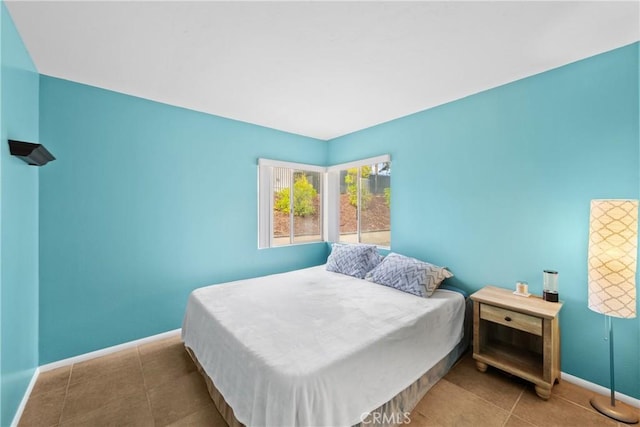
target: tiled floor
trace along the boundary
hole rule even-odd
[[[210,399],[204,382],[177,337],[171,338],[41,374],[28,402],[19,426],[226,426]],[[434,386],[411,414],[411,425],[415,427],[432,426],[505,426],[509,427],[592,426],[621,427],[627,424],[618,424],[594,411],[589,404],[591,392],[566,382],[555,386],[550,400],[545,402],[536,396],[532,386],[490,368],[485,374],[478,372],[470,355],[466,355],[443,379]]]

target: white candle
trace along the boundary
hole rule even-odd
[[[527,282],[517,282],[516,285],[516,291],[521,294],[527,294],[528,292],[528,286]]]

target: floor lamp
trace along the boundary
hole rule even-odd
[[[597,396],[591,399],[591,405],[602,414],[619,421],[632,424],[638,422],[638,417],[628,409],[616,404],[615,395],[613,326],[611,317],[636,318],[636,286],[635,279],[637,264],[638,238],[638,200],[591,200],[588,265],[588,305],[590,309],[606,316],[609,336],[610,368],[610,399],[604,396]]]

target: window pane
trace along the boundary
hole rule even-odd
[[[339,241],[347,243],[358,243],[357,227],[357,182],[358,168],[353,168],[340,171],[340,232]]]
[[[361,243],[375,244],[381,246],[390,247],[390,208],[391,188],[390,184],[391,174],[390,163],[381,163],[368,166],[361,167],[360,212],[361,217],[360,226],[360,235]]]
[[[322,210],[321,203],[321,190],[322,174],[318,172],[295,171],[294,176],[294,213],[293,217],[294,227],[294,242],[297,243],[322,240],[321,219],[321,214]]]
[[[290,215],[290,194],[293,172],[290,168],[273,167],[273,246],[280,246],[290,244],[290,226],[291,222]]]

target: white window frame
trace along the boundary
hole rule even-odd
[[[301,171],[320,172],[322,175],[321,195],[322,223],[321,240],[307,243],[315,243],[326,240],[324,229],[325,222],[324,217],[325,210],[324,205],[326,198],[326,188],[325,184],[327,167],[298,163],[267,159],[258,159],[258,249],[274,247],[273,242],[273,172],[274,168],[286,168],[295,171]],[[292,243],[283,246],[290,246],[296,244],[307,244],[306,243]],[[293,204],[294,198],[292,193],[289,201]],[[289,187],[291,192],[293,193],[293,182]],[[293,234],[293,226],[289,229]],[[289,212],[293,212],[292,208]]]
[[[340,238],[340,171],[353,168],[358,168],[358,185],[360,185],[360,167],[381,163],[391,162],[391,156],[387,154],[369,158],[345,163],[331,166],[327,168],[327,199],[325,204],[328,210],[325,217],[328,219],[327,228],[327,236],[326,240],[330,242],[339,242]],[[358,203],[358,210],[360,205],[360,190],[357,191]],[[360,227],[358,224],[358,240],[360,243]]]
[[[277,167],[302,171],[319,172],[323,174],[321,193],[322,225],[322,241],[333,242],[339,242],[340,236],[340,171],[347,169],[381,163],[391,162],[391,155],[385,154],[360,160],[334,165],[328,167],[268,159],[258,159],[258,248],[273,248],[273,169]],[[317,243],[317,242],[292,243],[288,245],[277,246],[282,247],[301,244]],[[292,204],[294,199],[292,194],[290,199]],[[289,187],[293,192],[293,184]],[[360,197],[360,190],[357,195]],[[360,230],[358,226],[358,235]]]

